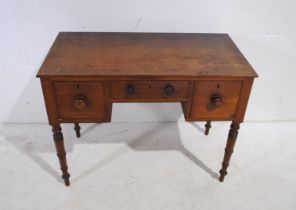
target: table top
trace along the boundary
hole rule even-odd
[[[207,34],[185,33],[139,33],[95,32],[60,32],[43,63],[37,75],[38,77],[55,76],[70,76],[74,75],[79,76],[186,76],[195,77],[206,76],[257,77],[257,74],[227,34]]]

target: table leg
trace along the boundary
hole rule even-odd
[[[58,124],[54,126],[52,126],[53,136],[57,153],[57,155],[59,159],[60,166],[62,171],[62,177],[64,180],[65,185],[68,186],[70,185],[69,179],[70,175],[68,172],[68,168],[66,158],[66,154],[64,146],[63,136],[60,125]]]
[[[76,133],[76,136],[79,138],[81,136],[80,131],[81,127],[80,127],[78,122],[76,123],[74,123],[74,129]]]
[[[220,170],[220,174],[219,181],[222,182],[223,182],[224,178],[227,174],[227,167],[228,169],[230,159],[233,152],[233,148],[234,148],[238,133],[239,127],[239,123],[235,122],[232,122],[229,132],[226,146],[225,151],[224,158],[222,164],[222,169]]]
[[[209,133],[209,131],[211,127],[211,121],[207,121],[205,125],[205,135],[208,135]]]

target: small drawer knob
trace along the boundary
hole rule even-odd
[[[126,94],[129,95],[133,95],[135,93],[135,89],[133,85],[129,84],[126,86]]]
[[[223,102],[222,97],[222,96],[218,94],[213,94],[215,95],[212,95],[210,99],[212,106],[217,107],[221,106]]]
[[[174,87],[171,85],[166,85],[164,89],[165,95],[168,96],[172,96],[174,93]]]
[[[76,96],[73,103],[73,106],[78,109],[82,109],[86,106],[86,102],[87,100],[85,96]]]

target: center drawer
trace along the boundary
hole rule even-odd
[[[118,101],[131,101],[136,99],[140,101],[150,100],[160,101],[164,100],[165,101],[185,101],[188,99],[188,95],[190,83],[187,81],[113,81],[111,84],[111,100]]]

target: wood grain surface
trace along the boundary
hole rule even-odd
[[[38,77],[51,76],[72,76],[76,75],[81,76],[85,75],[98,76],[171,76],[230,76],[257,77],[256,73],[227,34],[205,34],[183,33],[114,33],[92,32],[60,32],[56,39],[37,75]]]

